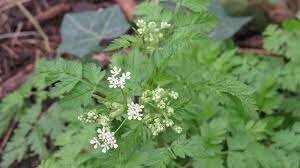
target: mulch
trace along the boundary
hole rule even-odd
[[[133,9],[135,4],[135,0],[53,0],[16,0],[27,9],[41,28],[48,38],[49,48],[45,47],[45,40],[40,32],[36,28],[33,23],[20,10],[16,4],[9,0],[5,0],[0,2],[0,100],[9,93],[19,88],[21,84],[25,82],[33,71],[37,60],[43,57],[51,58],[55,57],[55,51],[61,41],[59,30],[64,14],[70,12],[79,12],[93,10],[98,11],[111,6],[117,3],[123,10],[128,19],[133,19]]]

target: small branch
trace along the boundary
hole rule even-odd
[[[14,130],[16,126],[17,122],[14,120],[12,120],[11,124],[8,131],[7,132],[4,137],[0,145],[0,154],[2,154],[5,146],[6,146],[6,145]]]
[[[27,32],[23,32],[17,33],[19,32],[11,33],[0,34],[0,41],[1,39],[12,38],[22,37],[29,36],[35,36],[38,34],[34,31],[25,31]]]
[[[249,54],[264,55],[268,55],[278,57],[284,58],[284,56],[272,51],[270,51],[263,49],[247,48],[239,48],[238,51],[238,53],[244,54],[248,54],[251,53]]]
[[[192,161],[190,160],[187,164],[182,167],[183,168],[188,168],[192,166]]]
[[[28,10],[24,7],[22,3],[18,2],[14,2],[20,10],[27,18],[27,19],[31,22],[38,32],[42,37],[44,41],[46,50],[49,52],[51,52],[51,48],[50,46],[48,37],[39,24],[34,18]]]
[[[172,156],[174,160],[175,159],[178,158],[176,156],[170,147],[167,143],[164,143],[164,145]]]
[[[40,23],[42,23],[46,21],[54,18],[58,16],[62,15],[67,12],[69,12],[72,8],[71,4],[63,3],[61,4],[60,4],[50,7],[46,10],[41,13],[40,13],[34,18]],[[32,27],[32,23],[30,20],[25,26],[29,28]]]
[[[126,120],[126,118],[125,118],[116,130],[115,133],[117,133],[121,127],[122,127]]]

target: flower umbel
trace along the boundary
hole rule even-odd
[[[130,120],[142,120],[143,114],[141,113],[144,107],[143,105],[136,104],[133,102],[132,102],[128,104],[128,108],[127,113],[129,121]]]
[[[94,137],[94,138],[90,140],[90,144],[94,145],[94,149],[95,149],[100,146],[100,143],[96,137]]]
[[[122,70],[120,69],[122,68],[114,67],[113,67],[111,71],[110,71],[112,75],[113,76],[108,77],[107,79],[109,82],[109,87],[112,88],[121,88],[121,89],[125,88],[126,84],[126,80],[129,80],[131,77],[131,73],[129,72],[125,72],[121,74],[120,74]]]
[[[100,129],[100,128],[97,130],[98,134],[98,140],[95,136],[94,138],[90,140],[90,143],[94,145],[94,149],[98,148],[96,147],[100,147],[103,149],[101,150],[104,154],[105,153],[109,150],[114,148],[114,149],[118,148],[118,145],[116,144],[116,140],[114,136],[114,132],[107,131],[105,128]],[[99,141],[100,139],[100,143]]]
[[[85,123],[98,123],[104,127],[107,127],[109,124],[110,120],[108,116],[102,114],[98,114],[96,110],[94,110],[96,109],[92,110],[86,113],[79,116],[78,115],[78,120]]]
[[[181,127],[177,126],[173,120],[175,120],[174,117],[174,110],[171,106],[171,105],[173,101],[178,99],[179,95],[178,93],[172,90],[170,91],[159,87],[154,90],[150,91],[151,90],[146,90],[143,94],[141,98],[141,102],[147,104],[151,105],[151,107],[155,107],[155,110],[150,113],[146,113],[147,111],[145,113],[144,121],[145,125],[149,128],[154,136],[155,136],[169,128],[171,128],[177,133],[181,133],[182,129]]]
[[[136,24],[137,24],[138,27],[137,32],[142,38],[143,40],[147,45],[147,49],[151,52],[158,46],[160,42],[163,38],[166,31],[166,29],[170,28],[171,26],[170,24],[166,22],[162,22],[160,23],[160,27],[154,22],[148,22],[148,23],[143,20],[138,20]]]

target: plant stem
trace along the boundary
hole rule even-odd
[[[125,93],[123,89],[121,89],[121,90],[123,97],[124,101],[123,99],[124,103],[125,108],[127,105],[127,98]]]
[[[119,132],[118,131],[123,125],[127,119],[125,118],[120,125],[116,130],[115,133]]]
[[[95,94],[91,95],[99,101],[99,103],[104,103],[105,101],[106,100],[102,97],[98,95]]]
[[[168,150],[171,154],[174,159],[178,158],[176,156],[171,149],[169,145],[165,143],[164,145]]]

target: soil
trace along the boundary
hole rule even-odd
[[[78,12],[92,10],[100,10],[112,6],[117,2],[121,7],[124,6],[123,10],[128,18],[132,18],[132,7],[121,4],[126,1],[118,0],[114,1],[110,0],[18,0],[32,15],[39,24],[49,39],[50,50],[45,47],[44,40],[39,32],[35,28],[31,22],[24,15],[14,3],[5,0],[0,2],[0,79],[0,100],[9,93],[17,89],[28,77],[34,69],[35,63],[37,59],[42,57],[51,58],[55,57],[55,51],[61,41],[59,30],[64,14],[70,12]],[[128,0],[131,1],[131,5],[135,5],[133,0]]]

